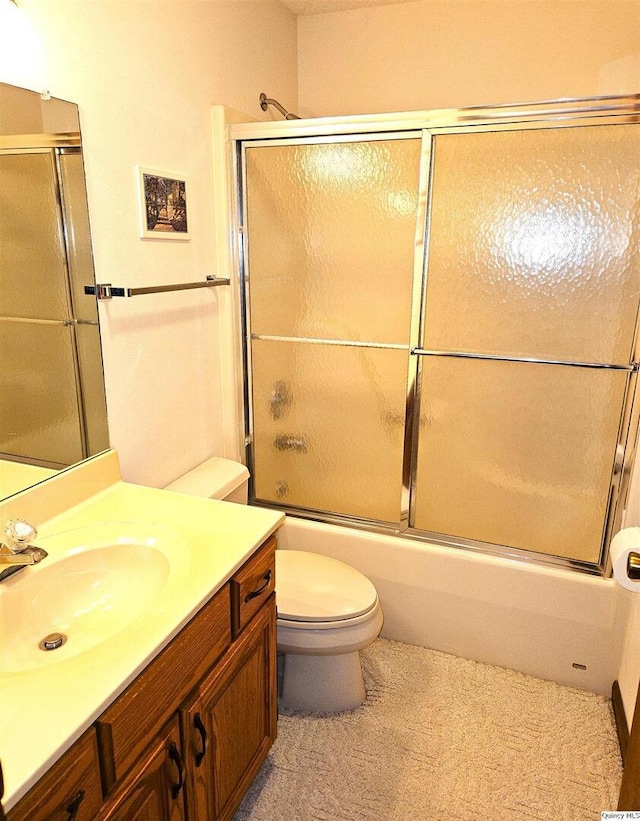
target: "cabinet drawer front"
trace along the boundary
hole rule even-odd
[[[231,596],[233,637],[235,638],[253,617],[275,589],[275,559],[276,539],[273,535],[234,576],[231,581]]]
[[[77,821],[94,821],[102,802],[102,794],[96,737],[93,727],[79,739],[13,809],[7,813],[7,821],[68,821],[71,817]]]
[[[151,740],[229,645],[231,641],[229,585],[225,585],[214,597],[171,642],[168,646],[138,677],[105,713],[96,722],[103,769],[103,782],[107,792],[131,768]]]

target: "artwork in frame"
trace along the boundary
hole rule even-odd
[[[138,166],[139,216],[140,238],[184,240],[190,239],[187,215],[187,202],[186,179],[180,175],[146,167]]]

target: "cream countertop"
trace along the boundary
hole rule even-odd
[[[0,459],[0,499],[21,491],[34,484],[57,474],[58,470],[20,463],[4,459]]]
[[[65,658],[66,645],[51,654],[43,666],[23,672],[3,673],[0,679],[0,754],[5,782],[4,810],[10,809],[131,682],[284,520],[284,516],[275,511],[220,502],[124,483],[118,479],[117,457],[112,452],[85,463],[88,471],[83,478],[81,465],[0,505],[1,524],[9,517],[21,517],[37,525],[40,533],[35,541],[47,549],[56,543],[56,534],[101,523],[134,523],[150,532],[175,533],[183,540],[184,555],[179,556],[175,578],[158,602],[124,628],[92,649]],[[20,584],[20,578],[34,569],[28,568],[0,584],[0,635],[6,640],[2,602],[3,591]],[[77,503],[66,511],[56,512],[61,503],[50,496],[58,490]],[[38,508],[56,513],[44,521],[36,516]],[[40,566],[55,558],[54,548]]]

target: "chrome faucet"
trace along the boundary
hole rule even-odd
[[[4,539],[0,545],[0,567],[7,565],[5,569],[0,570],[0,581],[29,565],[37,564],[49,554],[41,548],[29,544],[37,535],[37,529],[26,521],[20,520],[9,520],[4,527]]]

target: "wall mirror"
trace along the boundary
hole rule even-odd
[[[5,84],[0,84],[0,499],[10,495],[109,447],[97,306],[95,298],[84,293],[84,285],[95,285],[78,110],[76,104]]]

